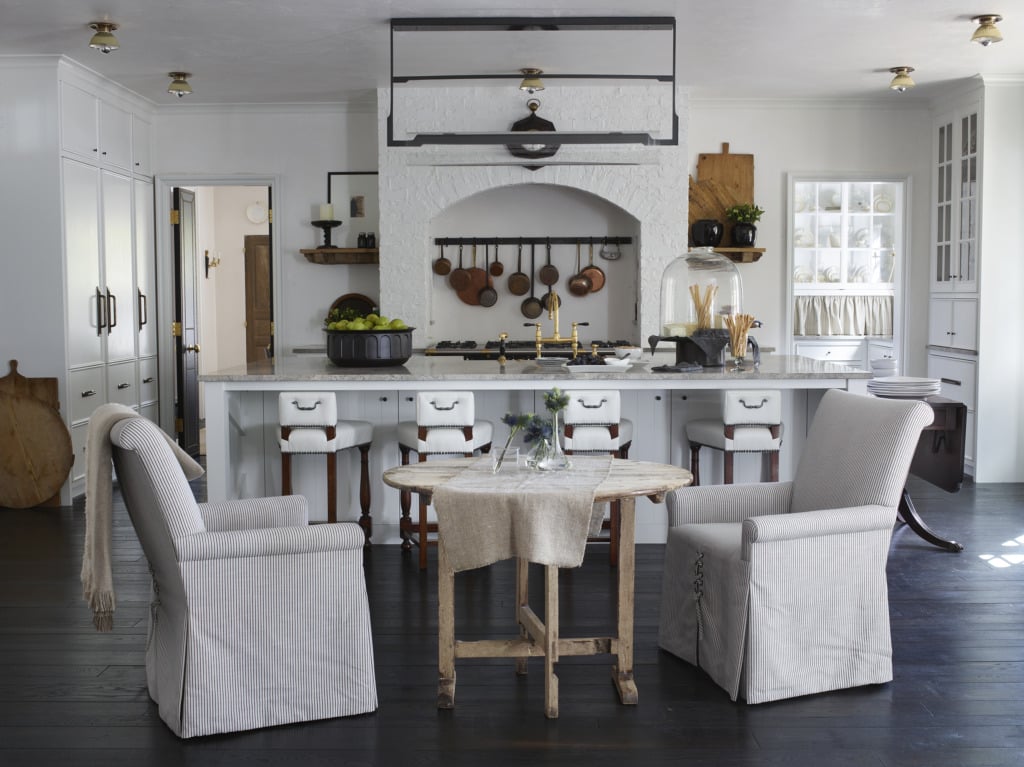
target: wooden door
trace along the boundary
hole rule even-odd
[[[176,398],[175,407],[177,439],[182,448],[192,455],[199,454],[199,409],[198,356],[200,352],[197,333],[197,287],[195,209],[195,195],[193,191],[177,188],[173,190],[172,222],[175,250],[175,322]]]
[[[244,238],[246,358],[248,363],[267,360],[271,356],[273,333],[273,321],[270,278],[271,270],[270,239],[269,235],[248,235]]]

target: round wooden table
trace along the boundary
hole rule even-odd
[[[519,636],[514,638],[456,641],[454,622],[454,572],[445,553],[442,529],[438,535],[439,667],[438,708],[453,708],[455,697],[455,658],[507,657],[516,659],[517,673],[525,673],[528,657],[543,657],[545,661],[545,714],[549,719],[558,717],[558,682],[553,666],[560,656],[607,654],[615,656],[611,673],[622,704],[635,705],[639,699],[633,675],[635,548],[635,497],[646,496],[655,502],[663,502],[666,493],[691,483],[690,471],[671,465],[613,458],[608,475],[596,488],[594,502],[621,501],[618,567],[616,636],[561,638],[558,623],[558,567],[545,565],[545,605],[543,621],[528,605],[528,560],[517,558],[516,597]],[[429,504],[434,489],[455,477],[479,458],[461,458],[431,461],[388,469],[383,476],[384,482],[394,488],[416,492]],[[503,493],[501,473],[495,475],[493,494]]]

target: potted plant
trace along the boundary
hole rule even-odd
[[[753,246],[756,238],[756,223],[763,215],[765,211],[753,203],[742,203],[727,208],[726,217],[733,222],[732,233],[732,240],[734,245],[742,247]]]

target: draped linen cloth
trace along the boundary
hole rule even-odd
[[[489,456],[478,459],[457,475],[433,490],[433,503],[438,519],[439,539],[455,572],[477,568],[516,556],[532,562],[560,567],[577,567],[582,564],[587,537],[599,533],[604,514],[604,504],[594,505],[595,490],[608,477],[612,456],[598,456],[573,456],[571,470],[553,472],[526,470],[491,472],[492,460]]]
[[[827,336],[836,335],[891,336],[893,325],[893,297],[877,295],[812,295],[794,297],[794,334],[800,336]]]

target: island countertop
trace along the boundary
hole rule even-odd
[[[845,365],[792,355],[765,354],[758,366],[706,368],[695,372],[655,372],[652,367],[672,362],[671,354],[648,355],[626,370],[610,366],[599,372],[578,373],[564,367],[542,367],[534,361],[509,361],[503,366],[497,362],[415,354],[404,365],[377,367],[337,367],[323,355],[291,355],[204,374],[199,379],[206,384],[223,384],[225,388],[272,388],[276,383],[329,385],[333,388],[366,389],[379,385],[398,390],[450,385],[454,382],[481,389],[527,389],[566,385],[585,388],[613,380],[617,388],[720,388],[724,385],[744,388],[762,386],[781,388],[847,388],[849,380],[871,379],[871,372]]]

